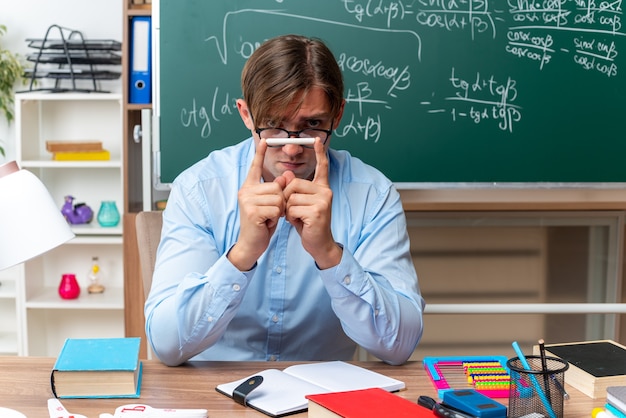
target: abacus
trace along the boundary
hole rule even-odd
[[[510,374],[506,364],[507,358],[503,356],[466,356],[456,357],[451,356],[447,357],[425,357],[422,362],[433,384],[438,391],[438,397],[442,398],[443,391],[452,389],[456,390],[470,388],[492,398],[507,398],[509,394]]]

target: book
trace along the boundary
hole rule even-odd
[[[68,152],[57,152],[53,153],[53,161],[82,161],[105,160],[110,160],[110,152],[107,150],[103,150],[99,151],[90,151]]]
[[[140,337],[131,338],[89,338],[85,339],[67,338],[61,350],[51,373],[51,386],[54,396],[58,398],[138,398],[140,394],[142,364],[139,359]]]
[[[545,345],[546,355],[561,358],[569,363],[569,367],[565,372],[565,382],[594,399],[602,398],[606,395],[608,387],[626,385],[626,347],[611,340],[596,340],[569,343]],[[535,346],[535,354],[538,354],[538,348]]]
[[[307,395],[308,403],[308,418],[376,418],[383,417],[408,418],[431,417],[435,416],[434,412],[413,402],[379,388],[371,388],[362,390],[339,392],[335,392]]]
[[[46,150],[53,153],[60,152],[70,152],[93,151],[100,151],[103,149],[101,141],[69,141],[71,140],[63,141],[57,141],[47,140],[46,143]]]
[[[605,406],[606,412],[611,414],[610,417],[615,418],[615,417],[620,418],[626,418],[626,414],[619,410],[609,403],[606,403]]]
[[[626,414],[626,386],[609,386],[607,388],[606,397],[607,403],[611,405],[617,409],[621,412]]]
[[[340,361],[299,364],[288,367],[283,370],[273,369],[267,369],[251,376],[231,382],[218,385],[215,389],[220,393],[232,398],[235,388],[252,377],[257,376],[263,376],[263,382],[247,396],[246,401],[247,405],[267,415],[274,417],[305,411],[309,404],[305,396],[320,393],[337,392],[373,388],[377,387],[390,392],[397,391],[405,388],[404,382],[352,364]]]

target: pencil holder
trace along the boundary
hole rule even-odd
[[[509,401],[508,414],[509,418],[529,416],[533,414],[540,414],[547,418],[561,418],[565,415],[563,411],[565,394],[564,383],[565,371],[569,368],[569,364],[560,358],[552,357],[546,357],[546,367],[544,371],[541,356],[525,356],[531,370],[526,369],[518,357],[511,358],[507,362],[510,373]]]

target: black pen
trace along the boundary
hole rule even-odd
[[[570,398],[570,395],[568,394],[563,386],[555,375],[551,374],[550,377],[553,380],[555,384],[562,394],[564,399],[567,400],[571,399]]]
[[[545,351],[544,339],[538,340],[540,350],[540,354],[542,367],[542,372],[544,379],[544,389],[548,403],[551,403],[549,379],[549,376]]]
[[[553,381],[561,393],[564,399],[567,400],[571,397],[570,396],[565,389],[558,379],[552,374],[548,375]],[[542,363],[542,367],[544,372],[547,370],[544,341],[542,338],[538,341],[539,345]]]

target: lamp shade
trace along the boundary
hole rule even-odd
[[[44,253],[66,242],[74,237],[71,229],[42,182],[31,172],[19,168],[15,161],[0,166],[0,270],[7,268]]]

